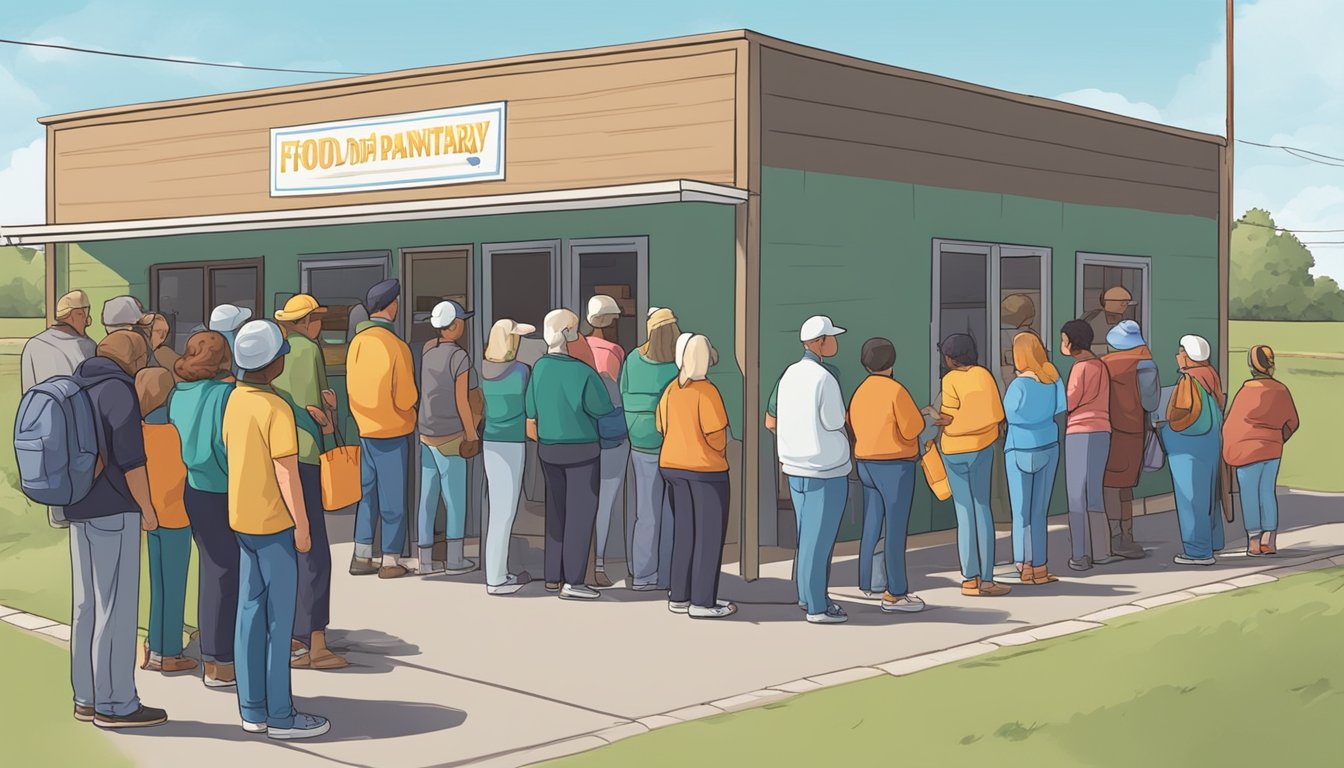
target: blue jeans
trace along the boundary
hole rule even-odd
[[[420,444],[420,490],[417,523],[417,546],[423,550],[429,550],[434,544],[434,525],[437,513],[439,499],[442,498],[446,509],[446,538],[452,540],[464,538],[467,509],[467,460],[458,455],[446,456],[436,448]]]
[[[186,527],[174,529],[159,528],[146,534],[150,583],[150,606],[147,639],[151,651],[165,657],[180,656],[183,650],[183,632],[187,579],[191,556],[192,528]]]
[[[1012,533],[1014,562],[1039,567],[1047,564],[1047,517],[1059,460],[1060,449],[1058,443],[1033,449],[1019,449],[1006,452],[1005,460],[1012,515]]]
[[[374,537],[375,518],[381,522],[381,550],[388,555],[400,555],[403,551],[406,539],[406,482],[409,469],[409,437],[391,438],[361,438],[361,499],[357,508],[355,527],[355,554],[360,557],[371,557]]]
[[[886,579],[886,591],[898,597],[909,592],[905,563],[907,533],[915,484],[916,464],[913,460],[857,461],[858,474],[863,486],[863,526],[859,559],[859,585],[861,589],[872,591],[873,577],[873,551],[886,523],[886,534],[883,556]]]
[[[825,479],[789,476],[788,481],[798,523],[798,551],[796,569],[800,600],[805,603],[809,616],[826,613],[829,603],[827,588],[828,572],[832,553],[847,500],[849,478],[843,477]]]
[[[957,518],[957,541],[963,577],[967,580],[978,578],[991,583],[994,578],[994,561],[995,541],[990,499],[994,448],[992,445],[976,452],[944,455],[944,460]]]
[[[269,535],[236,534],[240,545],[240,587],[235,640],[235,669],[240,712],[244,722],[265,723],[272,728],[292,727],[295,711],[292,703],[290,672],[291,640],[294,624],[297,595],[297,559],[293,529]]]
[[[1276,488],[1281,459],[1273,459],[1237,468],[1236,472],[1240,486],[1245,528],[1252,537],[1259,533],[1277,531],[1279,526]]]
[[[1217,490],[1220,455],[1220,436],[1217,428],[1200,436],[1189,436],[1165,426],[1162,430],[1164,444],[1167,449],[1184,555],[1193,559],[1207,559],[1224,546],[1221,506]]]

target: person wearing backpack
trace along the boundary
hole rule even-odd
[[[1208,341],[1194,334],[1181,337],[1176,358],[1181,374],[1169,404],[1162,432],[1170,466],[1183,551],[1174,558],[1176,564],[1206,566],[1215,565],[1214,555],[1224,545],[1219,482],[1223,412],[1221,381],[1210,364],[1211,348]]]
[[[98,344],[96,356],[79,365],[72,378],[91,407],[98,457],[96,475],[87,494],[64,507],[70,524],[72,579],[71,675],[74,691],[76,719],[110,729],[152,726],[168,721],[165,710],[144,706],[138,698],[134,676],[136,664],[141,531],[155,531],[159,525],[150,494],[140,409],[133,376],[147,364],[148,346],[143,334],[124,330],[111,333]]]

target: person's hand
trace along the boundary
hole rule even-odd
[[[311,541],[309,528],[306,525],[302,527],[296,527],[294,536],[296,551],[300,553],[308,553],[311,549]]]
[[[332,434],[334,430],[334,425],[326,412],[314,406],[308,406],[306,409],[309,414],[319,426],[324,435]]]
[[[159,526],[156,513],[152,508],[142,508],[141,513],[141,525],[143,531],[148,532],[156,530]]]
[[[932,421],[933,425],[939,427],[945,427],[951,424],[953,420],[949,415],[939,413]]]
[[[326,389],[321,392],[322,400],[326,408],[330,410],[337,410],[337,404],[336,393],[330,389]]]
[[[481,453],[481,440],[464,439],[459,446],[459,456],[464,459],[470,459],[475,457]]]

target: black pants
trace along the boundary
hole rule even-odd
[[[590,548],[594,534],[600,479],[600,449],[598,443],[570,445],[540,445],[538,454],[545,478],[546,498],[544,569],[546,582],[579,585],[585,582]]]
[[[320,466],[299,463],[299,476],[310,530],[311,550],[307,553],[299,553],[297,561],[298,570],[297,599],[293,637],[306,645],[310,645],[311,632],[326,630],[330,620],[330,598],[332,563],[321,493]]]
[[[208,661],[226,664],[234,663],[235,627],[239,598],[240,553],[237,539],[229,524],[228,497],[226,493],[210,493],[197,490],[187,485],[184,490],[183,501],[200,557],[198,579],[198,626],[201,655]]]
[[[674,602],[689,602],[696,607],[711,608],[717,606],[717,595],[728,519],[730,486],[727,472],[695,472],[662,468],[662,474],[670,492],[674,527],[669,599]]]

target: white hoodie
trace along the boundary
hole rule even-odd
[[[851,472],[850,446],[845,431],[845,405],[840,387],[834,376],[809,355],[787,369],[779,381],[776,431],[778,452],[784,473],[789,476],[825,479],[847,476]]]

